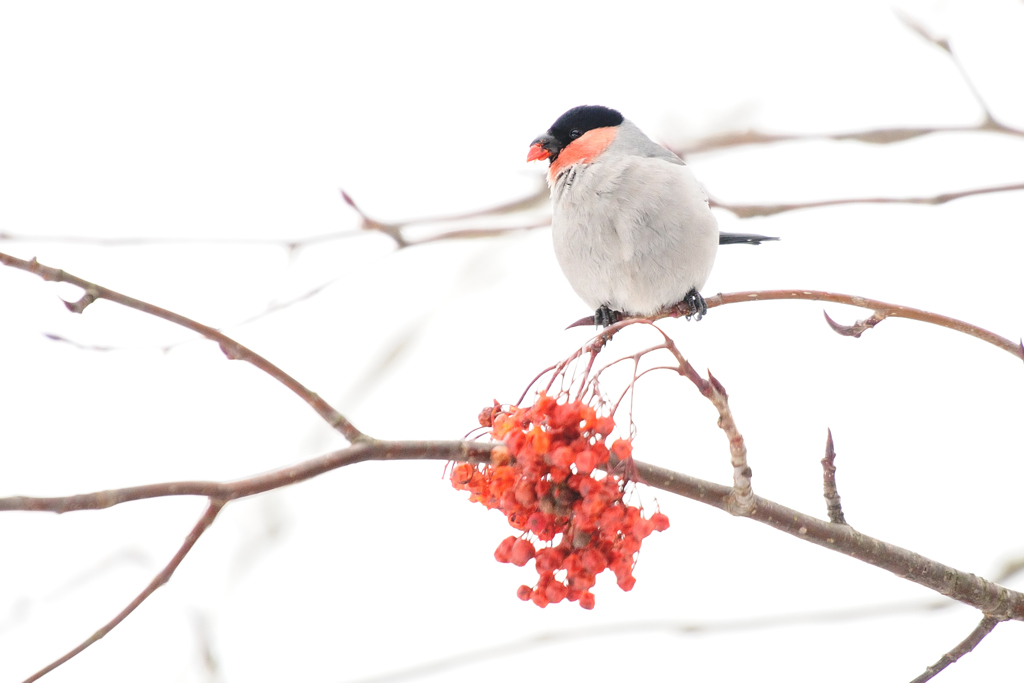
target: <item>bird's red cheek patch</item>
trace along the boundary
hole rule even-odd
[[[551,165],[549,171],[550,177],[555,178],[561,170],[576,163],[587,163],[592,161],[604,151],[616,137],[618,127],[604,127],[591,130],[569,144],[561,151],[557,158]]]

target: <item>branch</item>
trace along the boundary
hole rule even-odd
[[[724,294],[720,293],[706,298],[707,309],[730,304],[758,301],[777,300],[801,300],[824,301],[849,305],[874,310],[872,316],[851,326],[844,326],[834,322],[826,313],[825,318],[830,326],[841,335],[859,337],[865,330],[873,327],[888,317],[905,318],[936,325],[975,337],[1006,351],[1019,359],[1024,360],[1024,341],[1016,343],[975,325],[950,317],[914,308],[853,295],[813,290],[759,290]],[[648,322],[669,317],[679,317],[681,302],[652,316],[640,319]],[[592,315],[573,322],[567,327],[591,326],[596,324]]]
[[[966,197],[986,194],[1024,190],[1024,183],[1011,184],[951,192],[922,197],[906,197],[898,198],[890,197],[848,198],[792,203],[746,205],[740,204],[730,204],[713,198],[709,199],[710,206],[727,210],[742,219],[775,215],[794,210],[856,204],[905,204],[938,205]]]
[[[399,249],[412,246],[450,239],[462,239],[487,237],[514,232],[526,231],[550,225],[550,218],[520,226],[506,227],[474,227],[457,229],[418,240],[410,240],[405,233],[406,228],[433,223],[451,223],[486,217],[512,214],[540,207],[546,203],[549,197],[549,192],[545,183],[541,182],[533,193],[522,198],[494,207],[462,214],[431,218],[416,219],[403,222],[389,223],[378,221],[368,216],[345,191],[341,190],[342,199],[362,218],[362,229],[379,232],[393,239]]]
[[[168,321],[198,333],[209,340],[217,342],[225,355],[232,360],[244,360],[271,376],[305,401],[332,427],[343,434],[351,443],[367,438],[351,422],[320,397],[266,359],[217,330],[170,311],[114,291],[57,269],[42,265],[34,259],[26,261],[0,252],[0,263],[34,274],[47,281],[66,282],[82,288],[85,293],[79,301],[64,304],[74,313],[82,313],[89,304],[98,299],[104,299]]]
[[[844,133],[808,135],[768,133],[754,130],[738,131],[696,140],[685,146],[671,148],[680,156],[748,145],[759,145],[786,142],[818,140],[845,141],[851,140],[871,144],[890,144],[937,133],[991,132],[1024,138],[1024,130],[1005,125],[994,118],[979,91],[953,50],[949,42],[930,33],[921,24],[899,9],[894,9],[895,14],[905,26],[926,41],[944,52],[953,63],[983,114],[983,120],[974,126],[957,126],[886,128]]]
[[[868,606],[829,611],[797,613],[716,621],[681,621],[661,620],[622,622],[546,631],[508,641],[413,665],[405,668],[353,680],[348,683],[394,683],[398,681],[414,680],[479,662],[562,643],[598,638],[617,637],[630,634],[657,633],[678,636],[701,636],[776,628],[789,625],[836,623],[853,620],[884,617],[931,608],[929,603],[909,602],[900,604]]]
[[[984,115],[984,121],[977,127],[981,130],[992,130],[1009,134],[1024,135],[1024,131],[1008,127],[996,121],[983,97],[952,48],[948,39],[939,37],[931,33],[919,22],[898,8],[893,8],[894,13],[903,24],[921,38],[944,52],[953,63]]]
[[[991,616],[985,616],[967,638],[941,657],[936,663],[930,666],[910,683],[924,683],[930,680],[947,667],[974,649],[995,627],[999,623],[1005,620]]]
[[[1024,621],[1024,594],[1003,587],[979,577],[942,564],[905,549],[862,534],[847,525],[831,524],[755,495],[753,509],[748,518],[801,539],[857,559],[892,573],[994,616]],[[637,462],[637,470],[648,485],[727,511],[731,488],[650,465]]]
[[[53,497],[12,496],[0,498],[0,511],[45,511],[61,513],[83,510],[98,510],[133,501],[162,497],[181,496],[202,496],[227,502],[301,482],[335,469],[365,461],[420,460],[487,461],[496,443],[453,441],[389,441],[365,440],[344,449],[333,452],[286,467],[231,482],[185,481],[143,485],[76,495]]]
[[[119,624],[156,590],[167,582],[199,538],[213,522],[226,501],[211,500],[204,514],[189,533],[184,542],[169,562],[133,601],[111,620],[79,645],[61,657],[25,679],[24,683],[31,683],[68,661],[105,636]]]
[[[336,468],[370,460],[430,460],[485,461],[496,444],[471,442],[375,442],[362,443],[286,468],[229,483],[207,482],[178,482],[135,487],[57,498],[12,497],[0,498],[0,510],[52,511],[57,512],[86,509],[99,509],[134,500],[166,496],[192,495],[216,497],[226,501],[253,495],[301,481]],[[878,567],[997,617],[1024,621],[1024,595],[981,578],[939,563],[907,550],[862,534],[845,525],[832,524],[751,494],[752,505],[746,517],[809,542]],[[736,514],[732,488],[634,460],[637,472],[648,485]]]
[[[960,133],[991,132],[1024,138],[1024,131],[993,121],[984,120],[980,124],[965,126],[908,127],[882,128],[840,133],[806,134],[771,133],[753,130],[734,131],[699,139],[680,145],[664,145],[682,158],[692,155],[730,148],[791,142],[820,141],[853,141],[877,145],[893,144],[929,135],[945,133]]]
[[[951,317],[929,312],[914,308],[853,295],[811,290],[766,290],[719,294],[706,299],[708,308],[734,303],[770,300],[792,300],[796,299],[833,302],[874,310],[873,317],[878,319],[871,326],[888,317],[909,319],[936,325],[975,337],[1004,350],[1024,361],[1024,349],[1020,342],[1016,343],[975,325]],[[833,328],[841,334],[845,334],[845,328],[833,324]],[[849,336],[859,336],[858,332]]]

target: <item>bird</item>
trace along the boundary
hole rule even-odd
[[[602,328],[628,317],[650,317],[671,307],[680,315],[700,320],[708,310],[700,291],[710,274],[719,244],[756,244],[777,238],[758,235],[720,232],[706,194],[683,159],[652,140],[617,110],[597,105],[581,105],[564,112],[548,130],[531,142],[526,161],[549,160],[547,180],[553,205],[552,228],[554,251],[561,269],[575,292],[595,313],[594,322]]]

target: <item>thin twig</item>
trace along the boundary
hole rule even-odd
[[[844,141],[856,141],[871,144],[891,144],[933,134],[974,132],[991,132],[1018,137],[1024,137],[1024,130],[1006,125],[995,119],[980,92],[946,39],[933,35],[905,12],[895,9],[895,13],[905,26],[927,42],[943,51],[957,69],[983,114],[982,122],[969,126],[949,126],[906,128],[886,128],[844,133],[808,135],[794,134],[775,134],[752,130],[726,133],[697,140],[685,146],[671,148],[683,158],[688,155],[741,146],[817,140]]]
[[[85,293],[79,301],[65,304],[71,312],[82,313],[87,306],[97,299],[104,299],[168,321],[198,333],[204,337],[218,343],[221,349],[229,359],[246,361],[271,376],[300,397],[316,411],[327,423],[340,432],[352,443],[367,438],[350,421],[321,398],[268,360],[217,330],[173,312],[111,290],[61,270],[42,265],[34,259],[26,261],[0,252],[0,263],[34,274],[47,281],[66,282],[82,288]]]
[[[873,327],[887,317],[906,318],[939,326],[976,337],[1005,351],[1024,361],[1024,343],[1015,342],[972,324],[951,317],[914,308],[853,295],[813,290],[761,290],[718,294],[705,298],[708,309],[735,303],[774,300],[799,300],[826,301],[854,306],[875,311],[871,318],[851,326],[843,326],[836,323],[826,314],[826,319],[835,331],[846,336],[858,336],[866,329]],[[678,317],[678,312],[674,307],[670,307],[655,315],[645,318],[622,321],[617,326],[635,320],[650,322],[667,317]],[[574,322],[570,327],[594,325],[593,315]]]
[[[24,683],[35,681],[74,657],[109,633],[160,587],[166,583],[200,537],[212,523],[224,505],[226,501],[211,499],[207,508],[203,515],[187,536],[184,542],[169,562],[134,600],[111,620],[79,645],[64,655],[25,679]]]
[[[937,195],[918,197],[887,197],[845,198],[802,202],[767,204],[731,204],[713,198],[709,200],[711,206],[727,210],[742,219],[769,216],[796,210],[858,204],[900,204],[939,205],[969,196],[1024,190],[1024,183],[1011,184],[943,193]]]
[[[730,450],[730,461],[733,468],[733,487],[727,497],[726,510],[732,514],[739,516],[748,516],[752,513],[755,499],[752,489],[752,471],[747,462],[747,452],[744,439],[737,426],[728,401],[728,395],[723,385],[708,370],[708,379],[704,380],[684,357],[673,340],[657,326],[644,320],[625,320],[618,324],[623,326],[637,322],[650,325],[663,336],[663,344],[653,349],[665,348],[674,356],[678,364],[676,371],[691,381],[705,398],[709,400],[719,413],[718,425],[724,432],[729,442]]]
[[[827,504],[827,512],[831,522],[837,524],[847,524],[841,505],[841,499],[837,489],[835,477],[836,469],[834,462],[836,455],[831,431],[829,428],[827,439],[825,456],[822,460],[824,497]]]
[[[699,139],[679,145],[664,145],[682,158],[698,154],[744,146],[766,145],[793,142],[831,141],[840,142],[853,141],[876,145],[894,144],[921,137],[938,134],[946,134],[991,132],[1017,137],[1024,137],[1024,131],[997,123],[991,124],[984,121],[978,124],[962,126],[906,127],[883,128],[837,133],[810,134],[792,133],[775,133],[753,130],[734,131]]]
[[[995,627],[999,623],[1005,619],[989,616],[985,616],[970,634],[960,643],[944,655],[934,664],[930,666],[919,676],[910,683],[926,683],[951,664],[972,651]]]
[[[1013,342],[980,327],[951,317],[901,305],[853,295],[811,290],[766,290],[718,294],[706,299],[708,308],[735,303],[770,300],[804,300],[825,301],[850,305],[873,310],[875,315],[879,320],[889,317],[904,318],[940,326],[975,337],[1004,350],[1024,361],[1024,350],[1019,342]]]
[[[363,230],[376,231],[386,235],[394,240],[399,249],[411,246],[449,239],[468,239],[493,236],[513,232],[525,231],[549,225],[550,219],[513,227],[475,227],[456,229],[437,235],[419,240],[409,240],[405,234],[405,229],[415,225],[459,222],[484,217],[504,215],[532,209],[542,205],[548,198],[547,186],[541,181],[535,191],[525,197],[494,207],[462,214],[392,223],[386,223],[373,219],[366,214],[345,191],[341,190],[342,199],[361,217]]]
[[[683,621],[659,620],[621,622],[546,631],[413,665],[406,668],[354,680],[348,683],[395,683],[399,681],[414,680],[480,662],[558,644],[600,638],[620,638],[631,634],[658,633],[674,636],[706,636],[805,624],[840,623],[847,621],[885,617],[929,608],[929,603],[917,601],[898,604],[857,607],[827,611],[785,614],[717,621]]]

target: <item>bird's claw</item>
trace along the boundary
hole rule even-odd
[[[696,321],[700,321],[707,312],[707,305],[703,296],[694,289],[691,289],[684,298],[683,300],[674,305],[675,312],[679,316],[683,316],[688,320],[692,319]]]
[[[607,327],[623,320],[625,316],[621,312],[610,309],[607,305],[603,305],[595,311],[594,318],[595,325],[601,327]]]

